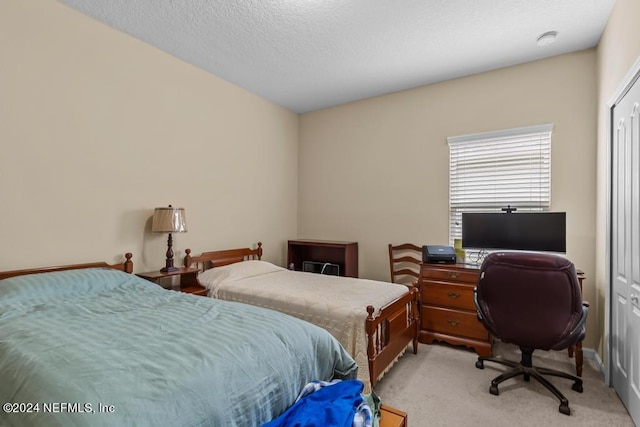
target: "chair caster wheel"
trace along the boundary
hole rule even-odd
[[[577,392],[582,393],[583,391],[583,386],[582,382],[576,382],[572,385],[572,389]]]
[[[480,369],[484,369],[484,365],[483,361],[479,360],[475,363],[476,368]]]
[[[566,415],[570,415],[570,409],[568,405],[569,404],[561,404],[559,407],[559,412]]]
[[[494,385],[491,385],[489,390],[491,395],[499,395],[499,393],[498,386]]]

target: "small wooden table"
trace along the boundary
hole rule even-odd
[[[196,268],[187,268],[183,267],[173,272],[167,272],[155,271],[135,274],[138,276],[162,286],[162,281],[168,278],[179,276],[180,280],[179,284],[177,288],[172,287],[168,288],[178,291],[203,296],[207,296],[208,290],[199,284],[197,277],[199,270]]]
[[[407,414],[402,411],[384,404],[380,406],[381,415],[379,427],[407,427]]]

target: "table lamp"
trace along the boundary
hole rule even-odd
[[[166,266],[159,271],[163,272],[170,272],[177,271],[178,267],[174,267],[172,233],[178,233],[187,231],[185,211],[184,208],[175,208],[170,205],[167,207],[160,207],[155,209],[152,221],[152,232],[157,233],[168,233],[168,246],[166,254]]]

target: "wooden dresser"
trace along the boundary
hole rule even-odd
[[[453,345],[461,345],[474,349],[479,356],[492,356],[492,339],[487,331],[477,318],[476,310],[473,298],[473,292],[479,278],[479,267],[465,264],[434,264],[422,263],[419,282],[421,303],[419,341],[423,343],[430,344],[436,341],[443,341]]]

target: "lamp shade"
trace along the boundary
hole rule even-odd
[[[155,209],[152,221],[152,232],[163,233],[172,233],[187,232],[186,217],[184,208],[175,208],[170,205],[167,207],[160,207]]]

